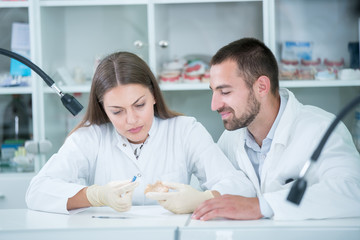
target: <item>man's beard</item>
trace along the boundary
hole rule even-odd
[[[259,112],[260,108],[260,104],[256,99],[253,93],[253,91],[250,91],[250,92],[247,103],[248,111],[243,114],[238,118],[236,118],[235,113],[233,109],[229,107],[225,107],[218,110],[218,112],[228,111],[231,112],[234,117],[231,119],[223,120],[224,126],[227,130],[231,131],[246,127],[255,119]]]

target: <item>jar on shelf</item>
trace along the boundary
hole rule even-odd
[[[210,73],[209,69],[207,69],[204,74],[203,76],[202,74],[201,82],[208,83],[210,82]]]
[[[6,106],[3,117],[3,134],[2,139],[4,143],[7,140],[27,140],[31,138],[30,129],[30,124],[29,124],[31,120],[26,105],[20,95],[14,94],[12,98],[11,102]]]
[[[184,69],[183,77],[183,81],[187,83],[197,83],[201,82],[202,78],[203,74],[204,75],[207,68],[207,64],[200,60],[193,60],[188,62]]]
[[[322,59],[318,58],[315,60],[306,60],[302,59],[301,61],[301,65],[299,73],[299,78],[297,79],[308,80],[314,80],[317,73],[317,72],[321,71],[321,60]]]
[[[181,72],[177,70],[174,70],[170,71],[165,71],[161,72],[160,77],[160,83],[176,83],[180,82],[180,80]]]
[[[167,62],[164,62],[162,66],[162,70],[159,77],[160,83],[177,83],[181,82],[181,74],[186,64],[186,60],[182,58],[178,59],[175,59],[171,61]]]
[[[344,68],[344,58],[339,59],[341,60],[333,61],[326,58],[324,60],[324,65],[327,69],[329,72],[333,72],[335,75],[336,79],[338,79],[338,74],[340,70]]]
[[[298,79],[299,71],[299,61],[295,59],[293,60],[289,60],[283,59],[280,61],[279,68],[279,79],[282,80],[291,80]]]

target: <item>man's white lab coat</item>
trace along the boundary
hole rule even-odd
[[[312,154],[335,116],[316,107],[301,105],[291,92],[285,89],[281,89],[280,94],[289,100],[287,104],[274,135],[270,150],[266,157],[260,176],[260,183],[244,148],[245,128],[234,131],[225,131],[219,140],[218,144],[236,168],[243,170],[254,186],[258,195],[262,195],[271,207],[274,213],[274,219],[282,220],[291,219],[308,219],[335,218],[360,216],[360,157],[353,143],[351,135],[343,123],[339,124],[331,135],[320,156],[317,163],[307,176],[308,186],[300,206],[290,203],[286,199],[293,182],[287,183],[285,182],[297,179],[301,170]]]
[[[189,184],[191,175],[194,174],[198,178],[202,188],[207,189],[217,190],[221,193],[227,193],[238,194],[245,191],[249,196],[255,191],[251,184],[243,183],[249,180],[243,177],[243,172],[235,170],[228,160],[203,126],[193,118],[182,116],[164,120],[155,117],[147,139],[137,160],[134,156],[134,152],[127,139],[119,135],[110,123],[99,126],[95,125],[84,127],[71,134],[57,153],[53,155],[31,182],[27,192],[26,199],[27,204],[30,209],[52,212],[69,213],[66,209],[67,200],[83,188],[93,184],[104,185],[111,181],[118,180],[130,180],[136,175],[140,184],[135,190],[133,200],[133,205],[156,204],[158,202],[145,198],[144,190],[148,184],[152,184],[159,180],[163,181]]]

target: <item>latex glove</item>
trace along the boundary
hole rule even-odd
[[[147,192],[146,197],[153,200],[157,200],[161,206],[170,211],[176,214],[181,214],[192,213],[196,209],[198,205],[205,201],[214,197],[211,191],[208,190],[204,192],[199,191],[195,189],[189,185],[177,183],[162,183],[170,189],[176,190],[176,192],[167,192],[163,193],[157,192]]]
[[[88,200],[92,206],[96,207],[101,206],[109,206],[117,211],[122,212],[127,211],[131,208],[132,204],[132,196],[134,189],[138,186],[139,182],[131,182],[129,180],[125,181],[117,181],[111,182],[103,186],[93,185],[88,187],[86,193]]]

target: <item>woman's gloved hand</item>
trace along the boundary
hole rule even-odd
[[[161,206],[170,211],[176,214],[184,214],[193,212],[197,207],[202,202],[209,199],[214,198],[212,192],[208,190],[204,192],[199,191],[195,189],[189,185],[177,183],[163,183],[163,185],[167,187],[177,191],[171,192],[147,192],[146,197],[153,200],[157,200]]]
[[[111,182],[103,186],[95,185],[90,186],[87,188],[86,195],[91,205],[95,207],[102,206],[109,206],[117,211],[122,212],[127,211],[131,208],[132,204],[132,196],[134,189],[138,186],[139,182],[131,182],[129,180],[125,181],[117,181]]]

